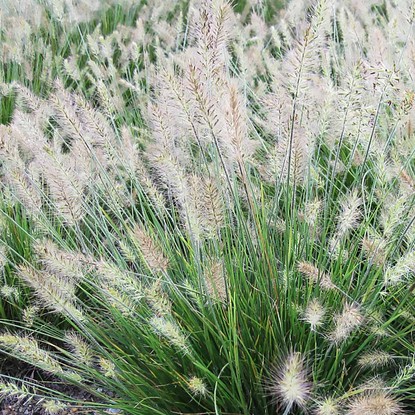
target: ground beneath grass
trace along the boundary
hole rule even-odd
[[[96,402],[97,400],[93,395],[74,386],[62,383],[59,379],[47,376],[30,366],[16,360],[10,360],[8,359],[1,364],[1,373],[8,376],[17,378],[33,384],[38,384],[59,392],[69,397],[75,401],[82,402]],[[7,397],[2,400],[0,395],[0,415],[55,415],[48,411],[43,406],[46,399],[35,397],[31,398]],[[96,411],[87,411],[79,406],[82,404],[68,405],[67,408],[56,413],[56,415],[82,414],[85,415],[97,415]]]

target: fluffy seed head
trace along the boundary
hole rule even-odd
[[[375,350],[377,351],[372,351],[362,354],[359,358],[358,362],[361,367],[366,368],[376,368],[386,366],[393,360],[392,356],[390,354],[380,350]]]
[[[0,398],[7,397],[16,397],[20,399],[26,398],[30,396],[30,394],[26,387],[24,385],[20,386],[12,382],[0,382]]]
[[[158,316],[162,316],[170,314],[172,308],[172,304],[168,296],[164,290],[159,279],[152,284],[145,290],[145,298],[149,305]]]
[[[403,169],[400,174],[399,176],[400,180],[400,184],[402,191],[402,193],[407,194],[413,194],[415,190],[415,181],[408,172],[404,169]]]
[[[134,263],[134,262],[137,258],[136,252],[132,248],[126,241],[122,240],[121,239],[118,243],[119,246],[124,258],[129,262]]]
[[[361,325],[364,321],[364,317],[361,312],[358,306],[354,304],[346,304],[343,310],[340,314],[336,315],[334,319],[335,323],[335,327],[329,337],[333,342],[338,343],[347,339],[352,332]]]
[[[1,273],[7,263],[7,250],[6,246],[1,243],[0,244],[0,273]],[[3,228],[1,220],[1,217],[0,219],[0,232],[4,231],[3,230],[2,228]]]
[[[176,347],[180,350],[185,354],[189,353],[189,349],[187,339],[185,335],[181,331],[179,327],[173,322],[163,317],[158,317],[156,316],[151,319],[150,323],[153,327],[155,332],[168,340],[170,344]]]
[[[66,409],[67,405],[62,402],[57,401],[53,400],[48,400],[44,402],[42,406],[45,412],[49,415],[56,415],[60,413]]]
[[[100,357],[99,362],[99,366],[101,371],[105,377],[116,379],[116,371],[115,364],[111,361],[103,357]]]
[[[33,288],[37,296],[42,302],[44,304],[57,312],[71,317],[80,321],[84,320],[84,317],[81,311],[75,306],[76,297],[75,293],[76,289],[75,283],[66,279],[61,278],[57,275],[43,272],[33,269],[27,266],[20,266],[18,272],[19,276]]]
[[[209,178],[198,179],[197,183],[193,182],[193,193],[198,192],[193,197],[196,204],[197,211],[199,212],[199,218],[205,233],[206,237],[216,237],[225,223],[225,209],[223,197],[218,183]]]
[[[300,261],[298,264],[298,271],[302,274],[306,276],[311,282],[320,286],[324,289],[332,289],[336,287],[331,280],[331,276],[321,271],[314,265],[308,262]]]
[[[206,395],[208,391],[206,385],[202,379],[198,377],[194,376],[192,376],[188,381],[188,386],[192,394],[197,395],[204,396]]]
[[[380,217],[380,221],[383,228],[383,233],[386,239],[390,240],[396,230],[397,227],[401,224],[402,220],[406,215],[408,207],[408,199],[405,195],[397,198],[388,197],[384,202],[384,205]]]
[[[133,240],[137,245],[141,253],[144,260],[150,269],[155,272],[166,272],[168,267],[168,260],[165,256],[160,247],[157,243],[149,234],[145,228],[141,224],[137,224],[131,232],[131,236]]]
[[[73,331],[68,331],[65,335],[65,342],[69,345],[71,349],[74,354],[74,358],[82,363],[87,365],[91,365],[93,357],[90,347],[80,335]]]
[[[35,319],[39,312],[39,307],[35,306],[29,306],[25,308],[22,313],[22,318],[24,322],[27,327],[31,327],[33,324]]]
[[[318,402],[315,409],[314,414],[315,415],[338,415],[340,414],[340,410],[339,406],[333,398],[329,397],[323,400]]]
[[[362,241],[362,250],[368,259],[378,266],[383,266],[385,262],[386,256],[385,247],[386,249],[386,243],[383,239],[379,238],[364,237]]]
[[[367,392],[356,397],[349,403],[346,414],[349,415],[398,415],[403,412],[401,404],[392,396],[386,391],[379,391]]]
[[[340,237],[344,236],[351,230],[357,227],[361,214],[360,208],[362,201],[356,191],[349,194],[343,201],[341,205],[341,212],[338,218],[338,232]]]
[[[85,256],[77,252],[66,251],[60,248],[50,240],[46,240],[38,243],[35,246],[35,250],[44,269],[61,277],[66,278],[72,281],[79,281],[82,277],[85,267],[92,262],[92,259]]]
[[[308,304],[303,314],[303,320],[311,325],[311,330],[315,330],[317,326],[320,326],[323,322],[326,311],[322,304],[320,303],[318,299],[312,299]]]
[[[282,402],[286,408],[286,414],[294,404],[303,408],[310,397],[311,389],[311,384],[308,380],[303,358],[300,353],[290,353],[282,362],[282,363],[273,370],[272,377],[269,382],[269,391],[272,397],[275,402]]]
[[[118,288],[114,287],[103,288],[103,292],[108,302],[111,307],[118,310],[122,315],[127,316],[133,316],[135,312],[136,308],[136,304],[134,303],[133,298]]]
[[[63,370],[57,359],[48,351],[42,349],[36,340],[27,336],[20,336],[4,333],[0,335],[0,345],[11,352],[14,355],[52,374],[62,374]]]
[[[20,295],[18,288],[16,287],[5,284],[1,287],[0,288],[0,296],[8,300],[17,300],[19,297],[19,293]]]
[[[270,157],[271,170],[275,170],[272,165],[276,166],[276,170],[277,177],[285,180],[289,179],[291,183],[295,183],[301,185],[305,180],[307,176],[307,171],[310,164],[314,143],[313,139],[312,139],[304,128],[298,128],[292,136],[287,130],[282,134]]]
[[[415,272],[415,250],[414,250],[401,257],[394,266],[388,267],[385,273],[384,280],[387,285],[394,285],[400,282],[411,272]]]
[[[206,286],[207,293],[210,297],[210,298],[224,302],[226,302],[227,298],[227,289],[225,277],[225,272],[223,262],[217,261],[209,264],[207,268],[204,273],[203,279]]]
[[[322,205],[322,201],[318,199],[314,199],[314,200],[307,202],[305,206],[304,215],[304,219],[308,225],[312,227],[316,227],[318,223],[319,216],[321,212]]]
[[[384,326],[385,322],[385,318],[383,314],[378,310],[370,310],[368,322],[369,324],[368,330],[369,329],[371,333],[378,337],[385,337],[389,335],[387,328]]]

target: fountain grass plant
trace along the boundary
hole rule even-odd
[[[0,155],[3,193],[0,258],[6,280],[0,291],[5,300],[0,345],[4,352],[38,368],[43,373],[91,392],[97,402],[77,402],[40,384],[2,376],[0,391],[4,396],[43,396],[48,413],[59,413],[67,405],[132,414],[238,414],[395,415],[413,412],[415,405],[414,283],[415,257],[414,92],[411,83],[414,74],[413,5],[410,1],[362,2],[328,0],[291,2],[272,26],[257,4],[245,5],[242,11],[223,1],[192,1],[183,8],[153,0],[141,8],[135,25],[127,25],[122,17],[103,31],[104,24],[80,36],[61,59],[51,55],[59,71],[45,75],[48,88],[39,92],[21,82],[3,83],[3,93],[17,101],[9,124],[0,126]],[[18,286],[32,299],[8,313]]]

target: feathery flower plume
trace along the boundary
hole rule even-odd
[[[276,177],[285,180],[289,179],[290,183],[301,185],[306,178],[312,155],[313,143],[303,128],[297,127],[291,138],[291,135],[286,131],[280,136],[275,148],[269,156],[269,161],[271,164],[271,171],[275,172]]]
[[[133,275],[121,269],[114,263],[108,262],[104,260],[100,260],[95,263],[95,271],[99,278],[103,289],[109,296],[114,295],[114,299],[120,299],[123,297],[128,297],[128,303],[129,305],[139,301],[143,298],[144,294],[139,280]]]
[[[296,43],[284,61],[282,76],[287,77],[283,81],[285,86],[297,100],[300,96],[304,101],[307,90],[307,82],[310,78],[319,68],[320,62],[316,57],[323,52],[324,42],[324,33],[330,20],[327,11],[327,0],[322,0],[316,2],[312,9],[311,22],[303,32],[302,38],[296,39]]]
[[[284,415],[286,415],[290,412],[294,405],[304,408],[310,397],[312,384],[307,380],[307,373],[304,360],[300,353],[290,353],[272,372],[272,376],[269,382],[268,388],[274,402],[281,402],[285,407]]]
[[[99,362],[99,367],[104,376],[109,378],[116,379],[117,377],[115,364],[111,361],[103,357],[100,357]]]
[[[358,362],[361,367],[366,368],[377,368],[386,366],[393,361],[393,357],[388,353],[381,350],[376,350],[374,351],[370,351],[363,354],[359,357]]]
[[[6,284],[0,287],[0,296],[1,296],[6,299],[13,301],[18,300],[19,296],[20,296],[20,292],[18,288],[14,286],[11,286],[7,284]]]
[[[123,101],[116,88],[111,88],[105,84],[102,80],[96,80],[95,83],[98,98],[105,115],[109,117],[109,118],[122,111],[123,105]]]
[[[89,150],[92,148],[96,151],[97,148],[104,148],[102,147],[110,148],[114,147],[116,142],[116,137],[106,117],[94,108],[89,102],[84,99],[81,95],[78,94],[71,97],[76,104],[76,113],[78,117],[82,131],[83,144],[87,146]]]
[[[145,297],[150,306],[153,310],[158,316],[166,316],[171,313],[172,305],[170,299],[166,293],[163,289],[161,280],[158,280],[145,289]]]
[[[13,92],[13,85],[8,83],[0,82],[0,95],[4,97],[10,96]]]
[[[222,261],[211,261],[205,268],[203,279],[208,294],[210,298],[223,302],[227,302],[227,289],[225,273],[224,265]]]
[[[77,64],[75,56],[71,56],[69,57],[63,61],[63,68],[68,76],[79,82],[81,79],[81,72],[78,67]]]
[[[383,228],[383,232],[386,240],[390,240],[394,235],[397,227],[402,224],[402,220],[407,216],[408,210],[408,199],[405,195],[400,197],[392,198],[387,198],[382,209],[381,214],[380,221]]]
[[[91,348],[85,340],[77,333],[73,331],[69,331],[65,333],[64,341],[70,346],[71,350],[74,354],[74,359],[88,366],[91,366],[93,362],[93,356]]]
[[[335,328],[329,335],[330,340],[335,343],[339,343],[347,339],[353,331],[362,325],[365,319],[361,312],[360,308],[355,304],[349,304],[347,303],[344,307],[342,312],[334,317]]]
[[[328,250],[329,255],[336,259],[340,258],[344,261],[346,261],[349,256],[349,252],[346,250],[345,246],[341,244],[341,238],[339,233],[336,233],[328,242]]]
[[[20,386],[15,383],[11,382],[4,382],[0,381],[0,397],[16,397],[20,400],[22,399],[31,397],[32,395],[24,384]]]
[[[214,89],[214,84],[220,76],[208,80],[207,83],[212,85],[212,89],[208,90],[207,85],[203,83],[201,73],[194,64],[190,64],[187,73],[187,80],[189,93],[193,100],[193,104],[198,111],[198,115],[203,126],[207,129],[215,147],[223,169],[229,182],[230,179],[228,157],[229,159],[229,142],[226,136],[222,134],[224,130],[224,118],[220,112],[217,103],[222,101],[221,93]]]
[[[53,150],[49,149],[49,152],[45,151],[37,157],[37,161],[39,168],[46,180],[51,198],[55,206],[57,212],[65,221],[68,225],[73,225],[79,222],[85,215],[83,204],[85,197],[84,191],[88,177],[75,170],[68,162],[68,157],[62,154],[54,154]]]
[[[408,383],[408,381],[412,383],[412,381],[415,375],[415,356],[413,353],[411,357],[411,358],[407,365],[400,367],[400,369],[397,375],[393,380],[392,388],[396,388]]]
[[[189,345],[187,338],[182,332],[179,326],[166,317],[161,317],[155,316],[150,320],[150,324],[153,328],[156,333],[161,336],[165,338],[170,344],[178,349],[185,354],[187,354],[190,352]]]
[[[35,306],[27,306],[22,312],[22,317],[23,321],[27,327],[29,327],[33,326],[35,318],[37,317],[40,310],[39,307]]]
[[[87,40],[88,50],[88,54],[90,54],[94,56],[95,57],[99,57],[100,55],[100,49],[98,40],[99,34],[99,27],[98,25],[92,34],[88,34],[86,40]],[[90,61],[94,63],[96,62],[92,61]]]
[[[62,402],[57,401],[53,400],[47,400],[43,402],[42,406],[46,414],[51,415],[57,415],[61,413],[65,410],[67,409],[67,405]]]
[[[235,166],[237,175],[242,183],[244,195],[246,197],[251,209],[253,209],[253,196],[246,169],[246,162],[251,161],[259,142],[249,139],[247,122],[246,105],[243,103],[242,98],[235,83],[230,81],[228,83],[229,105],[226,115],[226,131],[225,136],[228,142],[221,140],[228,148],[224,152],[231,163]]]
[[[252,140],[249,140],[247,123],[246,104],[242,100],[241,95],[235,82],[228,82],[229,103],[229,107],[227,110],[227,134],[229,142],[229,154],[232,160],[238,167],[238,175],[240,175],[242,180],[244,179],[242,171],[245,162],[251,159],[256,149],[258,143]]]
[[[339,415],[340,413],[340,408],[338,403],[333,398],[329,397],[321,401],[318,401],[316,405],[315,409],[313,413],[315,415]]]
[[[208,390],[206,385],[202,379],[198,377],[194,376],[193,376],[188,380],[187,384],[190,390],[193,395],[205,396],[207,394]]]
[[[130,232],[130,235],[132,239],[138,247],[145,262],[151,271],[156,273],[161,272],[166,272],[168,268],[169,263],[162,250],[160,246],[155,239],[153,239],[145,228],[142,224],[137,223],[134,227]]]
[[[318,299],[312,299],[307,305],[306,309],[304,310],[302,319],[311,326],[311,330],[313,331],[319,326],[323,324],[323,320],[327,311],[325,309]]]
[[[184,167],[181,162],[179,153],[177,149],[167,145],[161,139],[148,148],[148,153],[149,160],[153,163],[152,166],[161,182],[178,203],[180,208],[180,214],[183,222],[191,235],[196,239],[200,239],[202,230],[199,218],[198,212],[195,208],[193,199],[190,190],[189,180]],[[173,144],[174,140],[169,137],[169,142]]]
[[[30,89],[19,83],[13,81],[12,86],[16,92],[18,97],[18,103],[21,108],[24,107],[29,111],[39,113],[42,109],[46,109],[43,106],[42,100],[33,93]]]
[[[19,267],[18,272],[19,277],[21,278],[33,288],[37,296],[42,302],[42,303],[56,312],[61,313],[77,320],[83,321],[84,317],[82,313],[75,305],[76,297],[75,293],[76,289],[76,285],[67,279],[61,278],[54,274],[42,272],[23,265]]]
[[[344,199],[341,204],[341,211],[337,219],[337,230],[338,238],[340,239],[346,235],[351,230],[356,228],[362,215],[360,209],[362,203],[362,199],[358,195],[357,191],[355,190],[347,195]]]
[[[318,226],[318,221],[322,206],[322,201],[318,199],[313,199],[315,200],[308,201],[305,206],[304,215],[304,219],[309,226],[315,228]]]
[[[136,311],[137,304],[135,302],[137,299],[128,295],[124,292],[118,288],[114,287],[104,287],[103,289],[104,293],[109,305],[114,309],[118,310],[123,316],[134,316]]]
[[[90,268],[93,263],[93,258],[90,258],[78,252],[73,252],[61,249],[50,240],[46,240],[35,244],[35,251],[39,257],[40,261],[46,271],[57,275],[62,278],[66,278],[71,281],[77,282],[81,280],[85,271],[85,268]]]
[[[207,237],[217,237],[218,233],[225,223],[225,215],[224,217],[225,209],[223,196],[217,183],[212,178],[202,178],[197,189],[198,193],[197,202],[198,203],[197,207],[200,212],[200,220],[204,229],[205,233]]]
[[[38,343],[35,339],[25,336],[20,336],[6,333],[2,333],[0,336],[0,345],[25,361],[36,366],[45,371],[54,374],[63,374],[64,372],[60,364],[53,355],[49,352],[40,348]]]
[[[221,76],[223,72],[228,58],[227,49],[231,34],[230,20],[231,6],[227,1],[221,0],[217,2],[212,2],[204,0],[201,5],[200,11],[196,11],[196,20],[191,31],[195,40],[196,40],[198,57],[197,64],[197,68],[201,75],[201,80],[207,82],[206,86],[211,88],[217,83],[222,81]]]
[[[177,114],[177,118],[182,122],[183,126],[188,128],[190,130],[194,140],[201,148],[206,144],[205,139],[200,133],[198,120],[195,117],[195,110],[191,104],[191,100],[183,86],[181,81],[175,74],[173,68],[169,67],[169,61],[164,62],[163,60],[164,65],[159,76],[160,88],[164,97],[168,92],[169,94],[168,98],[171,102],[171,110]]]
[[[65,379],[69,381],[70,382],[74,382],[78,384],[80,384],[84,382],[84,380],[80,374],[73,371],[68,370],[66,371],[65,371],[63,375]]]
[[[376,162],[375,161],[376,176],[376,180],[379,187],[386,189],[389,183],[394,177],[396,174],[396,167],[390,159],[383,149],[379,149],[379,150],[375,152]]]
[[[64,135],[72,139],[83,139],[83,131],[81,122],[76,112],[76,108],[74,104],[74,97],[67,91],[65,89],[61,80],[57,79],[55,82],[55,93],[50,97],[49,102],[53,111],[54,117],[60,126]]]
[[[127,241],[123,240],[119,240],[118,243],[121,252],[124,258],[127,262],[133,263],[136,261],[137,257],[137,253]]]
[[[380,267],[384,265],[386,260],[386,241],[382,237],[372,236],[367,236],[362,239],[362,250],[369,261],[373,262],[376,265]]]
[[[16,198],[26,209],[30,214],[35,215],[41,212],[42,199],[41,198],[40,185],[36,176],[26,169],[22,161],[16,154],[6,153],[5,158],[1,157],[7,167],[7,174],[5,177],[5,181],[11,187],[13,198]],[[2,156],[1,143],[1,134],[0,137],[0,156]]]
[[[400,258],[394,266],[389,266],[386,271],[384,276],[384,280],[386,285],[394,285],[402,281],[410,272],[415,273],[415,250],[408,253]]]
[[[384,327],[385,319],[384,315],[378,310],[371,310],[369,314],[369,320],[368,318],[369,327],[369,331],[378,337],[385,337],[389,335],[388,329]],[[411,316],[412,318],[412,313]]]
[[[270,219],[270,224],[278,233],[283,235],[285,233],[287,225],[285,219],[284,219],[280,217],[274,217]]]
[[[300,261],[297,266],[299,272],[304,275],[313,283],[318,285],[324,289],[332,289],[336,288],[335,284],[331,280],[330,275],[321,271],[314,265],[308,262]]]
[[[13,121],[11,125],[11,131],[13,139],[17,141],[22,159],[29,162],[35,156],[43,151],[43,147],[47,144],[47,139],[39,124],[39,120],[32,114],[28,114],[18,110],[16,110],[13,116]]]
[[[402,406],[388,391],[378,390],[366,392],[357,396],[351,400],[347,407],[346,415],[398,415],[404,412]]]
[[[400,177],[400,181],[401,193],[404,195],[408,195],[408,196],[415,193],[415,181],[413,177],[407,172],[408,171],[404,169],[400,172],[399,179]]]
[[[113,309],[118,310],[123,316],[133,316],[135,312],[138,302],[143,298],[144,294],[140,283],[135,276],[131,275],[117,267],[116,264],[101,260],[96,263],[96,273],[99,279],[101,291],[108,302],[107,304]]]
[[[368,392],[382,390],[384,391],[393,389],[393,386],[388,386],[388,385],[382,377],[378,375],[371,377],[364,380],[364,382],[358,385],[357,388],[360,391],[370,391]]]
[[[174,136],[174,124],[168,123],[169,117],[169,112],[164,103],[159,103],[150,103],[148,108],[150,124],[152,128],[152,134],[155,140],[159,147],[154,156],[156,160],[158,156],[161,156],[162,146],[166,149],[172,149],[175,143]],[[176,160],[171,160],[175,163],[176,163]]]

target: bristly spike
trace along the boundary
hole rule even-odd
[[[399,415],[404,413],[401,403],[387,390],[375,390],[371,391],[368,391],[358,395],[350,401],[347,407],[346,415]]]
[[[354,331],[360,327],[364,322],[365,318],[360,307],[356,304],[352,304],[346,303],[341,313],[337,314],[334,318],[334,327],[333,331],[329,335],[329,339],[333,342],[337,344],[344,341],[348,339],[352,333]]]
[[[291,353],[281,360],[281,363],[274,368],[268,381],[268,390],[274,403],[282,403],[285,408],[284,414],[287,415],[295,405],[302,408],[304,408],[311,396],[312,385],[308,379],[308,375],[304,359],[300,353]]]

